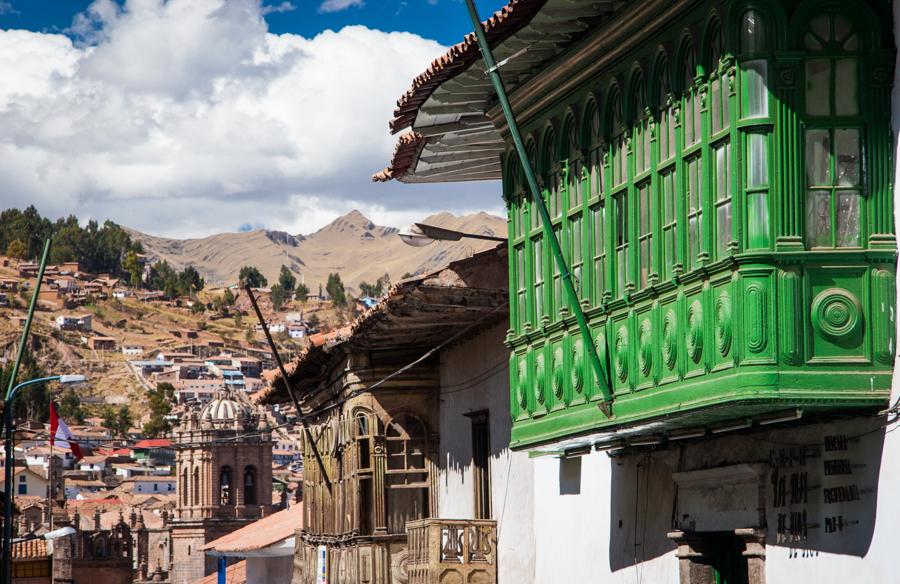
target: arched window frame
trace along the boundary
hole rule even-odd
[[[231,506],[235,504],[234,483],[234,474],[230,466],[224,465],[219,469],[218,484],[218,504],[222,506]]]
[[[258,474],[255,466],[249,465],[244,468],[242,484],[243,496],[243,505],[259,505],[259,493]]]
[[[634,191],[633,201],[635,209],[635,264],[637,271],[636,284],[638,291],[656,283],[657,277],[653,264],[654,254],[654,215],[656,210],[652,188],[652,136],[653,128],[646,95],[643,71],[637,64],[633,69],[629,86],[631,130],[631,156],[633,160],[633,174],[631,180]]]
[[[654,68],[655,94],[659,122],[657,126],[656,170],[657,174],[661,243],[658,247],[660,254],[658,261],[661,282],[669,281],[681,273],[683,266],[680,261],[681,247],[679,212],[678,165],[676,154],[679,150],[677,127],[679,102],[672,89],[672,80],[668,55],[662,47],[658,52]]]
[[[589,95],[582,110],[581,129],[583,149],[586,153],[587,195],[589,218],[592,261],[591,295],[592,305],[597,306],[608,300],[607,259],[608,239],[605,192],[606,194],[606,164],[604,153],[605,147],[598,99],[593,95]]]
[[[804,159],[804,190],[806,202],[806,245],[808,249],[863,248],[866,244],[866,207],[863,203],[866,196],[866,175],[864,165],[866,157],[866,132],[863,103],[862,73],[867,34],[864,23],[853,13],[833,3],[824,3],[816,13],[808,16],[798,38],[805,52],[802,110]],[[824,90],[828,100],[814,99],[817,90]],[[846,33],[838,30],[839,24],[850,27]]]
[[[191,506],[196,507],[201,505],[200,478],[200,467],[195,465],[193,472],[193,481],[191,502]]]
[[[630,243],[632,238],[629,198],[630,182],[629,167],[629,154],[630,140],[625,118],[621,92],[617,84],[613,84],[607,97],[607,107],[606,114],[610,148],[610,199],[612,203],[613,224],[612,229],[614,248],[615,297],[622,297],[633,289],[633,277],[631,273]]]
[[[744,202],[741,206],[743,231],[742,248],[748,250],[769,249],[774,242],[770,195],[772,183],[770,172],[772,165],[773,146],[771,93],[769,89],[772,51],[775,46],[774,32],[777,24],[775,17],[764,6],[750,5],[737,14],[734,38],[739,66],[737,75],[740,128],[740,139],[741,157],[740,181]]]
[[[385,438],[386,448],[385,491],[389,533],[404,533],[406,521],[425,518],[430,515],[430,500],[431,496],[430,481],[430,465],[429,440],[427,427],[420,418],[411,413],[402,412],[395,415],[385,428]]]
[[[701,99],[698,91],[703,78],[699,75],[692,37],[687,33],[682,40],[678,61],[680,75],[679,79],[682,90],[680,130],[681,140],[681,155],[684,172],[681,178],[685,210],[686,230],[686,254],[685,266],[687,272],[700,267],[701,257],[705,249],[703,238],[704,234],[703,189],[704,181]]]
[[[565,210],[567,225],[564,231],[566,258],[570,268],[576,290],[581,298],[586,288],[584,277],[584,255],[585,243],[584,214],[585,192],[587,183],[583,155],[578,126],[574,112],[569,110],[565,116],[562,126],[559,149],[566,187]]]
[[[710,168],[709,179],[711,213],[707,224],[711,232],[713,260],[722,260],[733,254],[737,249],[733,220],[735,183],[733,170],[735,162],[732,137],[732,101],[734,97],[734,73],[733,58],[726,49],[724,32],[716,13],[708,19],[704,43],[707,101],[706,115],[708,120],[707,127],[710,155]]]

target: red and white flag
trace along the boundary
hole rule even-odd
[[[52,447],[56,443],[71,450],[72,454],[76,462],[84,457],[83,456],[79,445],[75,440],[69,428],[66,424],[58,415],[55,404],[51,401],[50,404],[50,443]]]

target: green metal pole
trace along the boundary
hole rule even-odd
[[[474,0],[465,0],[484,61],[486,70],[490,77],[502,109],[530,189],[532,200],[540,213],[545,234],[559,269],[569,303],[573,308],[577,323],[595,375],[604,399],[600,407],[607,416],[612,416],[612,395],[605,364],[601,362],[598,354],[576,291],[558,239],[553,229],[551,217],[541,194],[522,139],[514,114],[507,98],[504,86],[483,29]]]
[[[6,443],[6,451],[11,453],[12,408],[12,400],[16,387],[16,379],[26,346],[41,285],[49,255],[52,240],[48,238],[45,244],[35,287],[33,291],[26,319],[21,336],[16,358],[14,362],[4,403],[4,411],[3,418],[5,427]],[[4,584],[10,583],[12,576],[11,556],[12,534],[12,521],[11,488],[12,476],[11,469],[14,462],[8,453],[5,466],[6,491],[9,493],[4,504],[2,580]]]

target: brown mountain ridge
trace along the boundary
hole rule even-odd
[[[357,293],[360,281],[374,282],[386,272],[394,283],[404,275],[427,272],[495,245],[488,241],[465,239],[458,242],[437,242],[425,247],[412,247],[404,244],[398,236],[399,229],[375,224],[356,209],[309,235],[292,235],[282,231],[261,230],[233,233],[223,233],[196,239],[172,239],[148,235],[126,227],[133,239],[141,242],[151,261],[165,260],[179,270],[189,265],[195,267],[211,287],[236,283],[241,266],[256,266],[272,284],[276,281],[281,265],[286,265],[315,293],[320,283],[324,286],[329,273],[338,272],[347,287]],[[506,220],[484,212],[458,216],[445,211],[427,217],[420,222],[470,233],[506,236]]]

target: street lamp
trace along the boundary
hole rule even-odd
[[[437,241],[458,241],[463,238],[476,239],[499,242],[506,242],[507,238],[486,235],[466,233],[458,231],[420,223],[415,223],[398,233],[399,236],[404,243],[416,247],[423,247]]]
[[[4,503],[3,540],[3,557],[2,580],[3,584],[11,583],[12,573],[12,514],[13,492],[12,488],[14,460],[13,455],[13,413],[12,403],[21,388],[31,385],[52,381],[57,381],[63,384],[81,383],[85,381],[85,375],[56,375],[24,381],[15,386],[8,392],[4,403],[3,418],[5,465]]]

